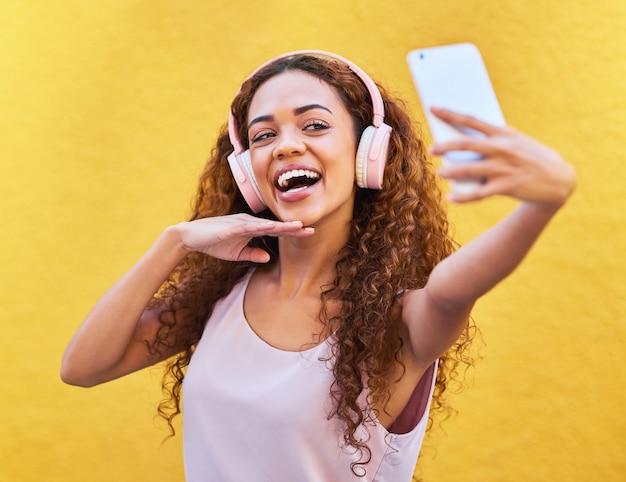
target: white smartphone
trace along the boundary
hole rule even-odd
[[[435,142],[446,142],[467,134],[481,136],[479,132],[469,129],[462,129],[443,122],[432,114],[430,110],[431,106],[436,106],[472,116],[498,126],[505,126],[505,120],[480,52],[476,46],[470,43],[461,43],[414,50],[408,54],[407,61],[430,130]],[[483,158],[480,154],[469,151],[448,152],[444,157],[444,162],[455,163],[474,162]],[[470,193],[480,184],[481,180],[476,179],[451,182],[453,191],[461,193]]]

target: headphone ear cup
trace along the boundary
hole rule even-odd
[[[391,127],[386,124],[382,123],[379,127],[369,126],[362,133],[357,150],[355,174],[358,187],[381,190],[382,186],[384,172],[384,168],[386,163],[391,130]]]
[[[254,176],[249,150],[247,150],[237,156],[234,152],[228,156],[228,162],[232,173],[238,187],[243,197],[254,213],[258,213],[267,207],[262,197]]]
[[[360,139],[356,155],[356,166],[355,170],[357,187],[368,188],[367,179],[368,161],[369,153],[371,149],[371,145],[374,136],[375,126],[368,126],[363,132]]]

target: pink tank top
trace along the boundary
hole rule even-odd
[[[330,339],[309,350],[298,352],[283,351],[266,344],[248,325],[243,312],[243,302],[251,271],[216,305],[190,363],[183,384],[183,434],[185,471],[188,482],[314,482],[340,482],[354,480],[369,482],[410,482],[426,428],[428,409],[434,384],[436,364],[429,369],[419,384],[409,405],[421,403],[423,415],[410,433],[392,434],[374,420],[360,431],[361,440],[367,439],[372,455],[364,477],[355,477],[350,469],[350,463],[359,459],[352,449],[342,447],[343,428],[340,421],[327,415],[330,411],[329,391],[334,378],[328,363],[320,360],[328,357]]]

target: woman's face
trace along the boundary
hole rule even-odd
[[[272,212],[282,221],[299,220],[308,226],[336,226],[346,224],[351,220],[356,187],[354,183],[355,175],[356,142],[352,118],[335,90],[319,78],[299,70],[292,70],[271,78],[261,85],[255,94],[250,105],[247,122],[250,151],[253,169],[261,194]]]

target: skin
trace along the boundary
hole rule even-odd
[[[277,348],[296,351],[308,344],[319,343],[318,334],[325,328],[317,318],[320,308],[320,286],[332,280],[338,251],[347,242],[356,188],[354,184],[356,148],[352,119],[336,92],[316,77],[297,70],[276,76],[261,86],[252,100],[248,116],[251,160],[258,186],[270,209],[281,220],[301,220],[303,224],[314,229],[315,235],[308,238],[279,238],[280,259],[277,264],[256,271],[250,281],[244,303],[244,309],[250,326],[263,339]],[[294,169],[305,169],[319,173],[320,181],[313,186],[298,192],[293,196],[281,192],[275,185],[275,179],[282,172]]]
[[[294,351],[318,342],[323,327],[318,319],[320,286],[333,280],[336,254],[347,240],[355,192],[354,165],[356,146],[350,116],[334,90],[314,76],[294,70],[270,79],[260,87],[251,103],[248,120],[252,164],[259,188],[268,205],[280,221],[269,221],[242,214],[185,222],[167,228],[146,254],[98,301],[69,344],[63,358],[61,377],[68,383],[91,387],[163,360],[178,351],[178,347],[158,358],[150,357],[142,340],[152,340],[159,325],[153,312],[145,310],[150,299],[175,266],[190,252],[200,251],[216,258],[264,263],[270,258],[263,250],[246,246],[249,240],[260,235],[278,236],[280,248],[279,262],[255,270],[245,295],[244,308],[249,324],[259,337],[279,349]],[[399,416],[425,369],[454,343],[466,324],[474,303],[513,271],[523,259],[544,228],[573,192],[576,181],[574,170],[558,153],[509,127],[496,127],[466,116],[435,108],[432,112],[445,121],[486,133],[483,139],[469,138],[432,146],[431,153],[438,156],[454,150],[474,150],[485,156],[482,162],[443,168],[438,172],[444,179],[485,178],[485,183],[471,195],[449,195],[452,202],[469,203],[501,194],[519,200],[518,206],[509,216],[438,264],[423,289],[406,292],[400,300],[404,346],[401,357],[407,371],[397,383],[400,368],[390,377],[394,384],[386,411],[378,410],[380,422],[387,427]],[[322,179],[314,186],[297,193],[285,194],[275,188],[275,178],[289,165],[318,172]]]

